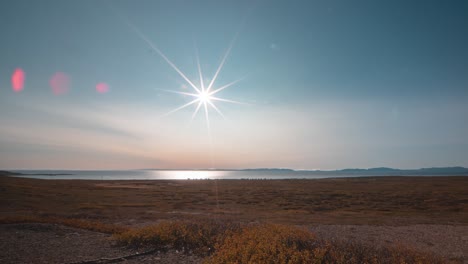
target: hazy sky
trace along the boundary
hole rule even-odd
[[[288,167],[298,169],[325,169],[386,166],[404,168],[468,165],[468,1],[381,1],[321,0],[291,1],[203,0],[131,1],[6,1],[0,2],[0,169],[50,168],[61,169],[202,168]],[[205,87],[210,82],[231,43],[232,49],[213,86],[217,88],[237,80],[243,79],[215,95],[246,104],[213,101],[226,118],[221,117],[212,107],[208,109],[210,125],[208,129],[203,106],[191,122],[197,103],[170,114],[165,114],[191,101],[194,97],[164,91],[195,92],[192,88],[154,48],[159,49],[196,87],[200,87],[196,56],[198,50]]]

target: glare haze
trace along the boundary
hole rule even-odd
[[[468,1],[181,1],[44,1],[1,1],[0,10],[0,169],[121,169],[154,168],[256,168],[328,169],[381,167],[410,168],[468,165]],[[198,93],[180,72],[197,88],[207,87],[217,74],[212,90],[232,84],[216,93],[216,97],[241,103],[213,101],[222,115],[208,103],[209,127],[204,107],[194,116],[198,102],[177,111],[171,112],[197,98],[187,93]],[[24,76],[14,75],[16,69],[24,70]],[[21,87],[13,87],[24,77]]]

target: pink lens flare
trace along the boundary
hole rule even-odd
[[[67,93],[70,88],[70,79],[68,75],[62,72],[56,72],[51,78],[49,82],[51,88],[53,93],[56,95],[61,95]]]
[[[101,82],[96,85],[96,91],[99,93],[103,94],[109,92],[110,88],[108,84],[103,82]]]
[[[13,73],[11,78],[12,88],[14,92],[20,92],[22,91],[24,87],[25,77],[25,73],[21,68],[17,68]]]

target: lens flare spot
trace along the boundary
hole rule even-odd
[[[20,92],[22,91],[24,87],[25,77],[25,73],[21,68],[17,68],[13,73],[11,78],[12,88],[14,92]]]
[[[99,93],[103,94],[109,92],[110,89],[108,84],[103,82],[96,84],[96,91]]]
[[[70,79],[68,75],[62,72],[56,72],[51,78],[49,82],[51,88],[53,93],[56,95],[61,95],[67,93],[70,88]]]

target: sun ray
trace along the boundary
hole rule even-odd
[[[183,95],[187,95],[195,97],[199,97],[199,94],[191,93],[176,91],[172,90],[168,90],[155,88],[155,90],[163,91],[166,92],[179,94]]]
[[[245,16],[242,20],[241,26],[232,39],[215,72],[207,87],[205,86],[198,48],[195,41],[196,63],[200,80],[200,85],[198,86],[181,71],[156,45],[134,24],[114,7],[111,2],[107,2],[114,11],[124,22],[129,28],[167,63],[194,89],[195,93],[182,92],[178,91],[162,90],[168,92],[195,97],[193,100],[163,115],[166,116],[197,103],[197,105],[191,117],[190,122],[191,123],[199,112],[201,107],[203,106],[205,112],[205,116],[207,128],[207,133],[209,141],[210,151],[211,167],[214,167],[213,144],[213,140],[210,127],[209,113],[209,109],[208,105],[212,107],[215,111],[225,119],[226,118],[219,108],[216,105],[214,101],[229,102],[229,103],[244,104],[244,103],[212,96],[218,93],[242,80],[243,78],[227,84],[218,88],[214,87],[216,81],[227,60],[240,33],[240,28],[242,28],[245,22]],[[217,207],[219,210],[218,187],[216,182],[216,197]]]
[[[192,122],[202,107],[203,106],[209,135],[210,133],[209,108],[211,107],[221,116],[226,120],[225,116],[213,101],[218,101],[239,104],[244,104],[246,103],[212,96],[214,95],[246,78],[244,77],[215,89],[213,87],[230,54],[238,35],[238,31],[235,35],[223,56],[220,63],[215,72],[213,78],[209,81],[209,85],[205,87],[204,79],[197,45],[195,44],[195,55],[197,68],[200,81],[200,86],[195,85],[159,48],[137,27],[127,19],[122,16],[121,17],[130,29],[152,49],[168,63],[195,91],[194,93],[160,89],[155,89],[162,91],[195,97],[193,100],[173,110],[166,113],[161,116],[166,116],[197,103],[198,103],[191,117],[190,122]]]
[[[188,84],[198,92],[201,92],[185,74],[167,57],[150,39],[138,28],[127,19],[125,19],[126,24],[144,41],[159,55],[184,79]]]
[[[210,101],[208,101],[208,105],[209,103],[211,107],[213,107],[218,114],[226,120],[226,117],[224,115],[214,103]]]
[[[209,92],[209,95],[213,95],[231,86],[244,79],[246,77],[239,79],[232,82],[221,87],[216,89],[216,90]]]
[[[195,99],[186,104],[183,105],[161,116],[167,116],[182,109],[187,107],[199,101],[200,99],[198,98],[196,99]]]
[[[201,100],[200,100],[193,114],[192,115],[190,122],[192,122],[194,119],[200,108],[203,103]]]
[[[217,69],[206,90],[209,91],[212,87],[218,76],[225,63],[226,60],[230,53],[237,38],[239,32],[237,32],[231,42],[229,46],[222,59],[220,64]]]
[[[207,103],[205,102],[204,102],[205,116],[207,125],[208,133],[211,135],[210,125],[209,118]],[[210,139],[211,141],[211,138]]]
[[[203,78],[201,67],[199,55],[198,49],[195,43],[195,49],[197,66],[199,74],[201,89],[202,92],[205,92],[205,90]]]
[[[213,100],[225,102],[238,104],[247,105],[247,103],[240,102],[238,101],[230,100],[222,98],[214,97],[212,97],[211,95],[210,100]]]

